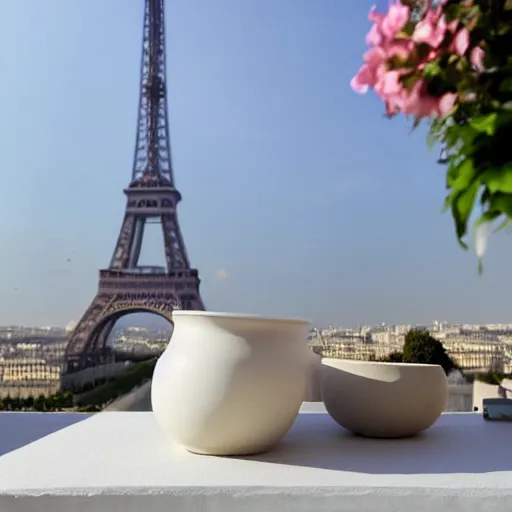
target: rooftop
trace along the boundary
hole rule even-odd
[[[503,422],[486,422],[479,413],[444,414],[435,426],[416,438],[401,440],[376,440],[357,437],[343,430],[328,416],[321,403],[305,403],[291,431],[274,451],[260,456],[225,458],[193,455],[169,443],[158,429],[152,413],[102,413],[89,418],[85,415],[10,413],[0,414],[0,494],[0,510],[98,512],[121,510],[125,512],[184,510],[233,511],[362,511],[409,510],[431,512],[437,508],[442,511],[505,510],[512,499],[512,424]],[[20,448],[15,448],[53,431],[54,433]]]

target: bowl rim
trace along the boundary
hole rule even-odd
[[[435,364],[407,363],[371,361],[356,360],[348,359],[332,358],[326,357],[322,357],[322,364],[324,364],[324,361],[342,361],[343,363],[347,363],[355,365],[367,365],[384,366],[407,367],[414,367],[419,368],[430,367],[428,368],[436,367],[443,368],[439,365]]]
[[[189,316],[192,317],[218,318],[258,321],[289,323],[295,323],[307,325],[311,325],[311,321],[307,319],[297,318],[270,317],[261,315],[253,314],[223,312],[192,310],[181,310],[177,309],[172,311],[172,316],[183,317]]]

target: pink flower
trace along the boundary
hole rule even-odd
[[[453,110],[456,101],[459,96],[455,93],[447,93],[440,98],[439,97],[438,104],[438,112],[439,117],[445,117],[449,115]]]
[[[430,117],[435,114],[437,107],[437,103],[436,99],[429,95],[427,89],[427,84],[424,79],[419,79],[409,92],[409,93],[404,99],[401,109],[405,115],[411,115],[418,119],[426,117]]]
[[[432,96],[428,93],[427,84],[425,80],[419,80],[413,87],[409,95],[405,98],[402,110],[404,114],[413,116],[418,119],[429,117],[445,117],[451,113],[453,109],[458,96],[454,93],[448,93],[440,97],[436,97]]]
[[[397,97],[398,98],[393,98],[385,102],[386,110],[386,114],[391,117],[399,113],[400,111],[401,99]]]
[[[409,20],[410,10],[408,6],[397,3],[393,3],[389,8],[387,13],[381,23],[381,31],[384,36],[389,39],[394,38],[398,32],[402,30]]]
[[[438,58],[441,52],[437,49],[432,49],[427,55],[424,60],[417,65],[417,70],[419,71],[423,71],[426,65],[430,62]]]
[[[376,11],[376,7],[374,5],[370,10],[368,17],[368,19],[374,23],[372,27],[366,36],[365,41],[370,46],[378,46],[382,44],[384,39],[381,28],[385,15]]]
[[[394,2],[389,8],[387,14],[377,13],[375,6],[371,9],[368,17],[374,24],[366,36],[366,43],[370,46],[380,46],[385,42],[393,39],[400,30],[402,30],[409,20],[410,8],[398,2]]]
[[[447,29],[452,32],[455,33],[456,30],[459,24],[459,20],[457,19],[455,19],[447,25]]]
[[[447,29],[446,24],[443,18],[438,16],[432,11],[428,11],[423,20],[419,21],[416,26],[412,35],[412,40],[416,43],[424,43],[428,44],[433,48],[438,48],[441,44],[444,38]]]
[[[376,48],[372,48],[365,53],[363,57],[365,63],[374,68],[386,63],[387,56],[383,49],[379,47],[374,47]]]
[[[358,94],[367,94],[369,87],[368,81],[366,78],[368,71],[368,66],[364,64],[360,69],[356,75],[352,79],[350,83],[351,88]]]
[[[407,40],[394,40],[388,44],[383,47],[387,58],[389,58],[397,56],[403,59],[407,59],[414,47],[414,42]]]
[[[465,54],[469,46],[469,37],[470,39],[469,31],[466,27],[462,27],[455,35],[452,44],[452,49],[457,55],[461,56]]]
[[[360,94],[366,94],[368,91],[368,85],[366,84],[361,83],[360,78],[358,73],[351,81],[350,79],[350,86],[355,93]]]
[[[368,87],[374,88],[377,82],[386,71],[385,64],[380,64],[377,57],[368,56],[369,62],[363,65],[359,70],[355,77],[352,79],[351,84],[352,89],[357,93],[364,94],[368,91]]]
[[[374,87],[376,93],[384,100],[391,96],[399,96],[403,90],[403,86],[400,82],[400,71],[389,71],[382,74],[378,79]]]
[[[485,57],[485,53],[483,49],[481,47],[477,46],[472,49],[472,50],[470,54],[470,61],[471,63],[478,72],[482,72],[484,69],[484,65],[483,61]]]
[[[451,113],[453,109],[458,96],[454,93],[448,93],[440,97],[431,96],[428,91],[427,83],[424,79],[420,79],[412,88],[404,98],[401,109],[404,114],[413,116],[418,119],[429,117],[445,117]]]
[[[383,41],[383,37],[381,32],[377,24],[374,24],[366,36],[365,40],[367,45],[372,46],[377,46],[381,45]]]
[[[380,75],[381,75],[385,72],[386,54],[380,47],[371,48],[367,53],[365,53],[364,58],[365,64],[361,67],[356,75],[351,82],[351,86],[354,91],[360,94],[364,94],[368,91],[368,87],[374,87]]]
[[[370,10],[368,17],[369,21],[370,21],[379,25],[380,25],[383,20],[385,16],[384,14],[380,13],[377,12],[375,4]]]
[[[363,55],[364,63],[350,83],[352,88],[356,93],[366,93],[371,87],[385,104],[389,117],[401,112],[419,119],[426,117],[445,117],[451,114],[459,95],[450,92],[438,98],[429,93],[427,80],[421,77],[422,71],[427,63],[438,58],[441,52],[447,51],[443,44],[447,32],[455,34],[449,51],[462,57],[469,49],[469,32],[466,26],[457,31],[459,24],[458,20],[447,25],[443,15],[442,5],[431,9],[430,2],[426,0],[428,7],[424,18],[417,23],[411,38],[400,33],[410,20],[410,7],[401,4],[399,0],[394,0],[385,14],[378,13],[373,7],[368,16],[373,25],[365,40],[371,48]],[[430,48],[426,55],[421,53],[421,62],[417,61],[415,49],[418,44],[428,44]],[[471,52],[472,64],[478,68],[481,64],[483,50]],[[412,77],[415,82],[407,89],[400,79],[405,75]],[[399,61],[398,69],[394,69],[397,56]],[[409,59],[414,51],[414,59]]]

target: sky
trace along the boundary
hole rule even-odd
[[[356,96],[348,85],[361,62],[371,0],[166,0],[168,97],[175,181],[183,197],[178,214],[192,266],[200,270],[202,295],[209,310],[310,318],[318,326],[378,323],[426,323],[435,319],[456,322],[512,322],[510,299],[512,234],[505,233],[492,237],[483,276],[478,277],[476,255],[457,246],[451,216],[440,212],[444,198],[444,169],[436,163],[437,152],[427,149],[424,128],[413,131],[405,118],[385,119],[383,105],[374,95]],[[97,291],[98,270],[109,264],[125,209],[123,190],[129,184],[135,140],[143,9],[143,0],[28,0],[2,3],[0,9],[0,125],[2,144],[0,207],[0,324],[63,325],[81,316]],[[162,239],[151,229],[142,251],[142,265],[163,263]]]

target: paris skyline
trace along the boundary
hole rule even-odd
[[[247,0],[241,5],[233,0],[223,0],[213,5],[206,0],[175,0],[167,6],[169,108],[175,179],[184,199],[177,210],[192,266],[199,269],[207,309],[311,318],[317,325],[374,323],[385,321],[423,323],[439,316],[455,322],[508,322],[510,234],[493,237],[483,277],[477,277],[475,254],[462,252],[457,246],[450,217],[439,213],[443,199],[443,169],[435,164],[436,154],[427,150],[422,129],[411,135],[409,126],[401,120],[385,121],[382,106],[376,99],[354,97],[348,85],[363,52],[369,1],[343,9],[336,0],[323,0],[321,9],[304,0]],[[121,190],[129,183],[134,145],[143,2],[59,0],[28,0],[3,6],[0,21],[4,68],[1,96],[4,144],[3,183],[0,271],[0,324],[65,325],[82,314],[97,286],[97,270],[108,266],[126,202]],[[164,260],[160,237],[154,231],[142,253],[143,264],[159,264]]]

